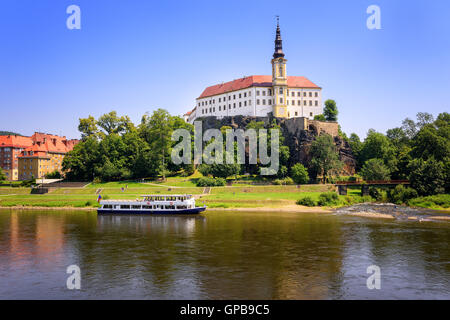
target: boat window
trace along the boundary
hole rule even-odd
[[[112,209],[113,206],[111,205],[104,205],[103,208],[106,209]]]
[[[130,209],[130,205],[122,205],[121,204],[120,209]]]
[[[133,204],[132,209],[141,209],[141,206],[139,205],[134,205]]]
[[[143,208],[141,209],[148,209],[146,210],[151,209],[152,209],[152,206],[145,205],[141,207]]]

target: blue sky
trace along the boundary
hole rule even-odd
[[[78,119],[92,115],[96,117],[112,110],[128,115],[137,124],[144,113],[163,107],[173,114],[182,114],[194,106],[195,100],[207,86],[245,76],[271,73],[270,59],[273,52],[275,32],[275,15],[279,15],[289,75],[305,76],[323,88],[323,98],[336,100],[340,113],[339,120],[344,131],[348,133],[355,132],[364,138],[369,127],[381,131],[400,125],[403,119],[423,110],[434,114],[450,110],[448,95],[450,88],[450,1],[363,0],[335,1],[214,1],[69,0],[1,0],[0,19],[0,130],[9,130],[28,135],[40,131],[78,137]],[[81,30],[69,30],[66,26],[66,9],[71,3],[81,7]],[[367,7],[373,3],[381,8],[381,30],[367,30]]]

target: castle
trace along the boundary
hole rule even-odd
[[[322,88],[318,86],[305,77],[299,76],[287,76],[285,55],[282,49],[282,40],[279,22],[277,22],[275,45],[275,50],[271,61],[272,67],[272,75],[255,75],[207,87],[197,99],[195,108],[184,115],[185,120],[190,123],[199,118],[214,116],[220,118],[237,115],[259,117],[267,117],[269,113],[278,118],[294,118],[301,117],[312,119],[323,112],[322,101]]]

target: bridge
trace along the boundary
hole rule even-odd
[[[409,180],[374,180],[372,181],[357,182],[351,181],[340,181],[336,183],[337,191],[339,195],[347,195],[347,190],[348,186],[361,186],[361,192],[363,196],[369,195],[369,187],[374,186],[379,187],[386,186],[390,187],[394,187],[398,185],[403,185],[407,186],[410,185]]]

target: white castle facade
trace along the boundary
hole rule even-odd
[[[263,117],[271,113],[276,117],[288,118],[301,117],[312,119],[323,112],[322,101],[322,88],[318,86],[305,77],[297,76],[287,76],[285,55],[282,50],[282,42],[279,24],[277,24],[274,55],[272,61],[272,75],[255,75],[207,87],[197,99],[195,108],[184,115],[186,121],[191,123],[198,118],[213,116],[220,118],[239,115]]]

